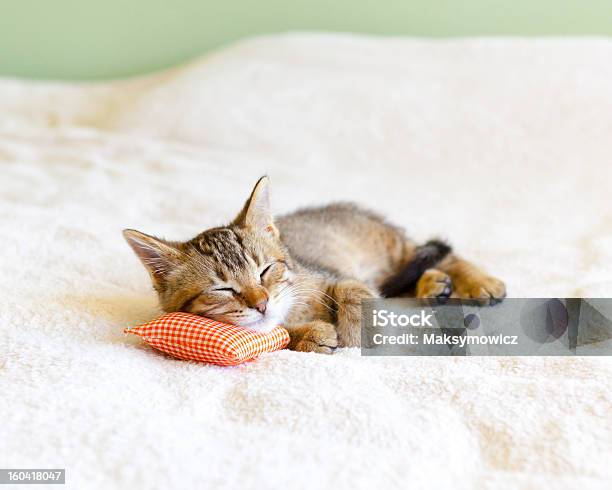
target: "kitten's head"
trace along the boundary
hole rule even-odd
[[[167,312],[182,311],[200,315],[220,321],[263,331],[267,331],[282,322],[292,306],[291,284],[294,278],[292,260],[280,239],[269,208],[268,182],[266,177],[262,177],[257,183],[242,210],[233,222],[227,226],[209,229],[187,242],[171,242],[159,239],[134,230],[124,230],[124,236],[150,274],[154,287],[158,294],[162,308]]]

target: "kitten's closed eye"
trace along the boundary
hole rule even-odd
[[[263,282],[264,277],[276,263],[270,263],[272,264],[267,265],[260,274],[260,278]]]
[[[286,263],[281,260],[274,262],[266,267],[262,272],[260,278],[262,284],[266,285],[266,287],[272,287],[281,283],[287,282],[288,278],[289,270]]]
[[[217,287],[219,288],[215,288],[211,291],[218,292],[228,292],[234,294],[238,294],[236,290],[234,288],[228,287]]]

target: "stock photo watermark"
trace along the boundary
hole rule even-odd
[[[7,469],[0,469],[0,484],[65,484],[65,469]]]
[[[612,355],[612,298],[510,298],[494,306],[480,306],[473,301],[453,299],[440,303],[434,301],[404,298],[366,300],[362,305],[362,356],[490,356],[503,355],[520,356],[543,355],[551,356],[586,355]]]

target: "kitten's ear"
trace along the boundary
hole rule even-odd
[[[154,283],[156,283],[164,279],[168,273],[180,264],[183,259],[183,255],[175,243],[165,241],[135,230],[127,229],[122,232],[124,237],[148,271]]]
[[[267,176],[263,176],[257,182],[249,198],[246,202],[242,210],[233,223],[239,226],[247,227],[262,232],[278,235],[278,231],[274,225],[273,218],[270,208],[269,197],[269,181]]]

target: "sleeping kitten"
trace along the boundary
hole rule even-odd
[[[187,242],[172,242],[156,238],[134,230],[124,230],[124,236],[149,272],[163,308],[166,312],[183,311],[266,332],[280,323],[289,330],[291,339],[289,347],[294,350],[330,353],[337,347],[360,346],[360,300],[381,295],[387,297],[410,293],[421,298],[443,298],[448,296],[479,299],[484,303],[494,303],[506,296],[504,283],[488,275],[475,266],[451,253],[449,245],[435,240],[418,247],[402,231],[375,214],[351,204],[337,204],[301,210],[274,220],[270,213],[267,177],[263,177],[257,183],[241,212],[228,226],[209,229]]]

